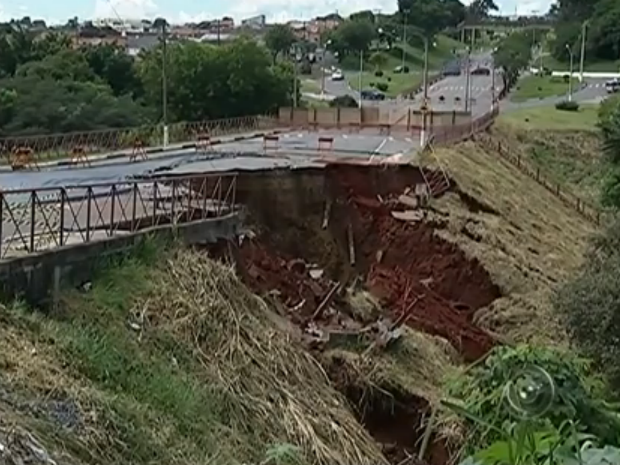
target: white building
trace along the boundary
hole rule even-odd
[[[264,15],[259,15],[243,20],[242,21],[241,25],[245,27],[249,27],[257,29],[261,29],[265,27],[266,25],[266,16]]]

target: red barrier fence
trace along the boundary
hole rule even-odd
[[[0,162],[15,164],[16,160],[20,168],[28,168],[39,162],[53,159],[70,158],[79,146],[83,156],[135,149],[138,144],[144,147],[163,146],[163,127],[159,125],[150,126],[72,133],[0,138]],[[195,145],[198,135],[205,135],[215,137],[274,128],[278,125],[277,119],[264,116],[248,116],[242,117],[200,122],[172,124],[168,126],[168,134],[169,144],[191,143]]]
[[[88,242],[120,234],[126,234],[148,227],[166,224],[175,224],[202,219],[219,217],[235,212],[236,174],[162,178],[151,181],[133,181],[114,183],[0,192],[0,258],[4,259],[71,244]]]

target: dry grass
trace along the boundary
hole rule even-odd
[[[419,332],[403,325],[400,339],[387,348],[368,351],[368,346],[343,345],[335,347],[325,352],[323,359],[329,367],[333,360],[345,361],[347,375],[351,384],[361,388],[392,390],[409,394],[426,400],[431,404],[438,403],[442,393],[442,386],[446,378],[451,375],[460,357],[451,345],[444,339]],[[359,321],[373,322],[386,313],[372,295],[363,290],[349,291],[348,300],[354,313],[354,317]]]
[[[437,233],[460,246],[468,255],[479,259],[505,296],[497,300],[488,308],[480,310],[477,315],[480,324],[511,341],[523,341],[558,344],[563,344],[566,338],[553,312],[549,298],[554,287],[579,265],[587,236],[594,231],[594,227],[541,186],[496,155],[486,151],[472,142],[467,142],[456,147],[437,150],[436,154],[457,183],[461,191],[476,201],[452,193],[436,201],[437,219],[446,225]]]
[[[277,463],[324,464],[378,464],[386,462],[376,444],[351,413],[344,398],[332,387],[320,365],[287,332],[273,323],[280,318],[239,282],[231,269],[190,251],[180,251],[148,264],[132,259],[94,281],[91,292],[69,294],[62,314],[51,318],[14,308],[1,309],[0,391],[16,401],[6,402],[0,394],[0,410],[18,429],[32,433],[59,463],[150,463],[193,464],[276,463],[264,457],[286,454],[288,444],[296,445],[295,452]],[[51,399],[63,406],[60,421],[50,404]],[[68,417],[74,424],[68,426],[63,418]],[[0,423],[0,439],[4,430]]]

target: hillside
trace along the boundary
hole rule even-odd
[[[562,202],[548,190],[482,145],[468,141],[453,148],[436,150],[437,157],[446,167],[461,193],[451,193],[437,201],[435,219],[440,225],[439,235],[455,243],[471,257],[478,259],[489,272],[494,282],[500,287],[502,296],[490,306],[477,312],[476,321],[501,337],[511,341],[529,341],[562,346],[567,340],[551,308],[549,298],[554,288],[568,276],[580,263],[587,237],[594,232],[595,227]],[[492,130],[492,140],[505,142],[503,129]]]
[[[454,188],[423,212],[424,219],[402,220],[401,196],[421,177],[414,167],[376,170],[361,166],[332,166],[323,171],[301,170],[238,175],[237,200],[248,208],[247,231],[239,241],[217,244],[207,250],[181,250],[177,246],[148,242],[121,262],[102,264],[92,283],[66,290],[60,307],[44,315],[16,302],[0,307],[0,442],[24,461],[44,449],[59,465],[113,463],[144,464],[243,463],[395,465],[420,452],[426,420],[442,396],[445,381],[459,365],[477,360],[503,341],[533,341],[562,346],[567,342],[547,299],[553,290],[580,262],[585,239],[595,228],[538,184],[475,141],[435,152],[454,180]],[[430,465],[445,465],[463,440],[458,422],[441,424],[422,453]]]

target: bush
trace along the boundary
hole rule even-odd
[[[562,76],[563,80],[567,85],[570,79],[570,76],[567,74],[566,74]]]
[[[618,445],[620,422],[614,411],[607,408],[600,397],[604,392],[604,383],[594,375],[588,362],[567,351],[523,345],[515,347],[497,347],[487,358],[484,363],[477,365],[465,375],[461,374],[448,383],[448,396],[462,401],[462,406],[475,417],[500,429],[520,415],[529,417],[532,425],[542,429],[547,423],[559,428],[567,420],[577,421],[580,432],[592,434],[607,444]],[[533,392],[532,402],[519,398],[507,399],[507,390],[507,385],[523,380],[524,371],[535,376],[539,373],[548,375],[554,385],[541,385],[539,392]],[[501,435],[483,425],[470,421],[467,441],[469,450],[489,446],[494,442],[502,439]],[[537,381],[545,381],[544,376]]]
[[[389,82],[393,81],[392,80],[392,79],[389,75],[387,78],[388,83]]]
[[[607,376],[613,388],[620,389],[620,344],[617,339],[620,334],[620,220],[616,220],[604,233],[597,235],[585,255],[582,267],[576,275],[560,289],[554,302],[556,308],[563,317],[569,334],[585,355],[593,359]]]
[[[354,108],[359,107],[356,99],[350,95],[343,95],[345,96],[340,96],[333,99],[329,104],[330,107]]]
[[[410,71],[410,69],[406,64],[403,69],[403,73],[409,73]]]
[[[305,61],[301,64],[300,69],[300,74],[305,75],[310,75],[312,72],[312,67],[309,61]]]
[[[382,70],[378,70],[376,71],[375,71],[374,75],[377,77],[383,77],[384,73]]]
[[[555,106],[556,109],[563,111],[571,111],[575,112],[579,110],[579,105],[577,102],[565,100],[565,101],[558,102]]]
[[[380,91],[385,92],[388,90],[389,86],[388,84],[383,82],[380,82],[375,84],[376,89],[377,89]]]
[[[375,86],[376,88],[376,84],[375,82],[371,82],[370,81],[369,86],[374,88]]]

